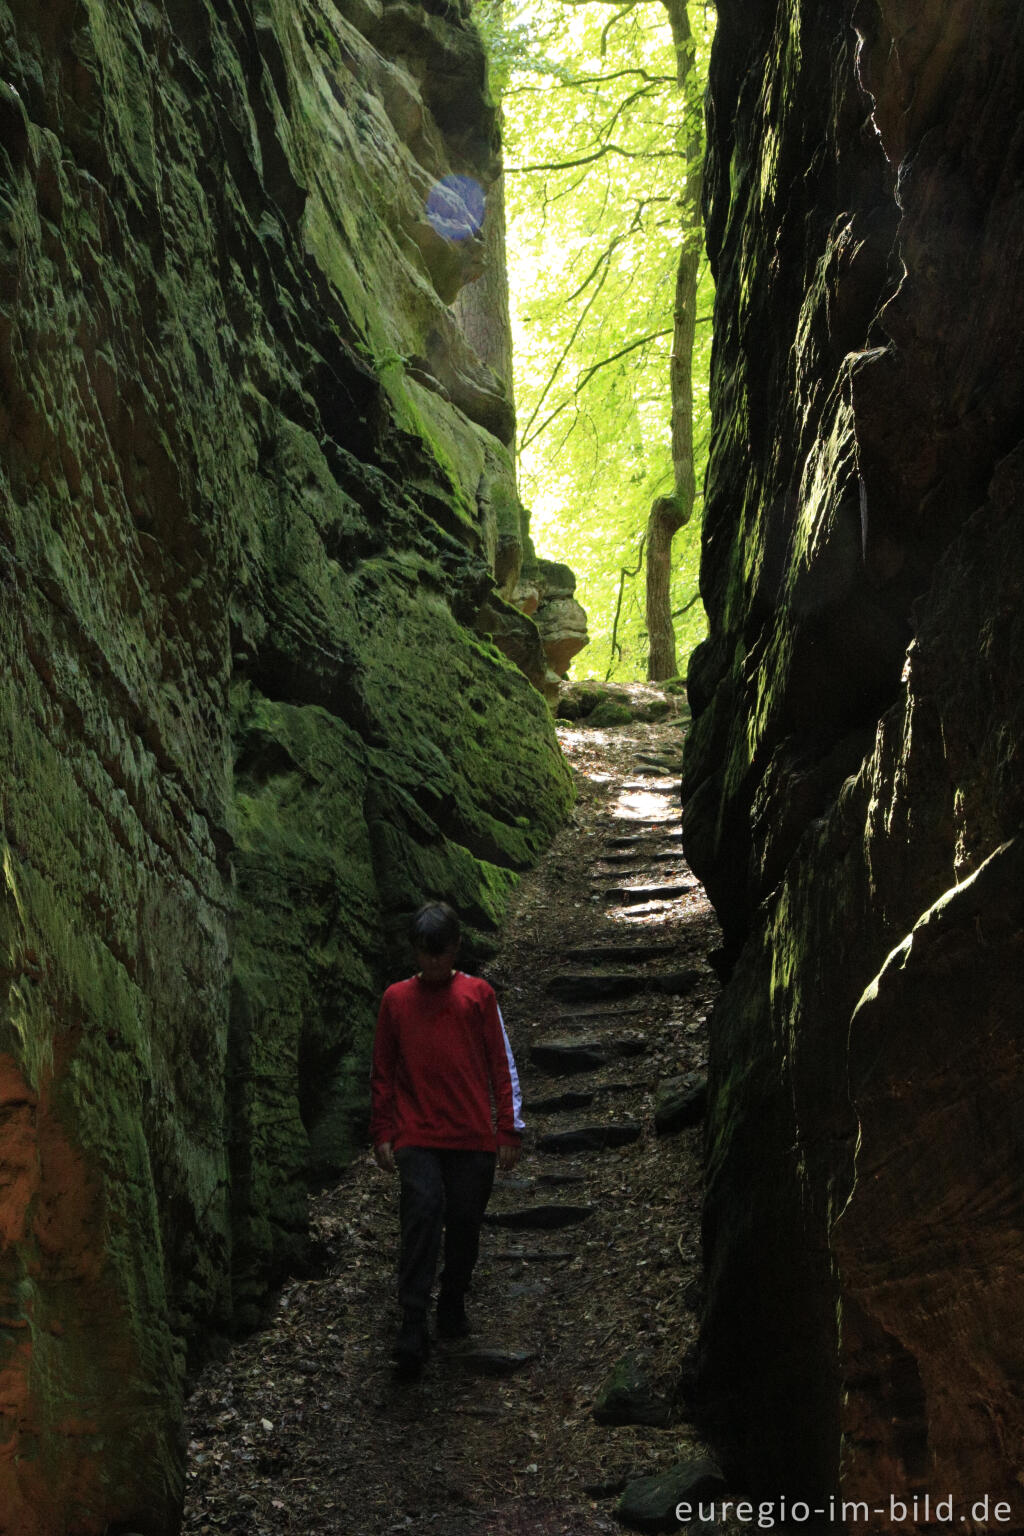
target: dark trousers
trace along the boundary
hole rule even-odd
[[[428,1305],[444,1232],[444,1264],[440,1287],[445,1294],[461,1296],[467,1290],[478,1253],[481,1224],[494,1180],[496,1158],[494,1153],[462,1150],[402,1147],[395,1154],[400,1176],[400,1253],[398,1273],[398,1300],[403,1310],[424,1312]]]

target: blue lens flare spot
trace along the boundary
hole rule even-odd
[[[454,242],[463,242],[479,234],[483,224],[485,205],[485,195],[479,183],[471,177],[455,174],[449,174],[434,184],[427,199],[426,212],[429,223],[442,238]]]

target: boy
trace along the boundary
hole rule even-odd
[[[416,976],[388,987],[382,999],[373,1053],[371,1135],[378,1167],[400,1175],[400,1245],[398,1296],[403,1318],[395,1349],[401,1375],[417,1376],[428,1353],[426,1314],[444,1232],[444,1261],[437,1307],[438,1334],[449,1339],[469,1332],[464,1299],[477,1257],[481,1225],[497,1166],[507,1172],[518,1162],[523,1127],[518,1078],[494,992],[486,982],[454,969],[461,935],[458,917],[446,903],[428,903],[416,913],[409,932],[419,969]]]

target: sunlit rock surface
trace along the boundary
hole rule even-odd
[[[484,635],[499,545],[528,538],[507,452],[514,414],[505,387],[464,338],[449,302],[480,269],[482,199],[496,172],[495,119],[466,5],[270,0],[254,8],[213,0],[122,4],[0,0],[0,852],[0,1529],[8,1536],[173,1531],[182,1490],[178,1424],[186,1339],[252,1317],[267,1280],[302,1253],[307,1181],[338,1167],[364,1133],[367,1052],[379,987],[395,962],[406,915],[426,895],[446,895],[464,910],[479,954],[515,880],[564,815],[569,792],[544,699]],[[520,636],[543,683],[544,659],[537,630],[519,613]]]
[[[586,613],[575,596],[575,575],[565,564],[539,559],[534,567],[538,602],[535,615],[550,669],[559,679],[565,676],[572,660],[589,642]]]
[[[889,1495],[941,1492],[1006,1499],[1020,1524],[1019,1448],[1024,1432],[1018,1292],[1024,1257],[1024,1156],[1019,1113],[1024,976],[1021,860],[1024,614],[1022,383],[1024,203],[1024,31],[1018,7],[999,3],[721,3],[709,108],[708,229],[718,288],[713,391],[715,418],[701,581],[712,630],[689,671],[695,717],[684,768],[685,845],[722,918],[729,983],[713,1020],[705,1232],[709,1283],[700,1368],[704,1405],[744,1486],[813,1500],[835,1489],[887,1508]]]

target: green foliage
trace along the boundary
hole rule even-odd
[[[542,8],[525,0],[490,1],[475,12],[491,53],[493,79],[503,101],[509,267],[519,434],[519,477],[535,541],[547,556],[570,563],[579,578],[578,594],[588,612],[592,644],[576,661],[577,674],[627,679],[645,676],[644,574],[638,558],[651,502],[675,490],[671,455],[669,374],[676,270],[681,239],[679,196],[685,183],[686,113],[702,113],[700,100],[683,101],[667,12],[660,1],[565,0]],[[707,440],[711,281],[706,270],[701,278],[694,369],[698,499],[693,522],[676,537],[672,605],[680,611],[696,594],[702,483]],[[680,666],[706,629],[699,601],[678,620]],[[700,77],[706,70],[714,13],[691,2]],[[637,571],[623,586],[618,635],[622,656],[612,657],[611,640],[622,569]]]

